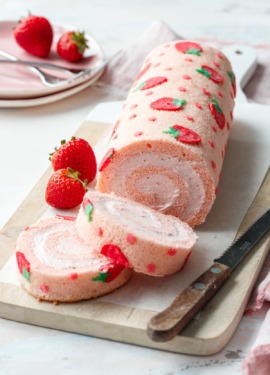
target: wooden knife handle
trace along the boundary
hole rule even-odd
[[[217,291],[227,279],[230,275],[231,269],[227,266],[220,263],[213,263],[212,266],[201,275],[176,297],[172,304],[167,308],[153,317],[148,324],[147,331],[149,337],[154,341],[164,342],[170,340],[183,330],[183,329],[204,305]]]

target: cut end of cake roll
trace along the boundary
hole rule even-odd
[[[19,236],[16,246],[16,255],[19,279],[24,289],[39,300],[55,302],[74,302],[94,298],[111,292],[126,283],[131,275],[131,270],[121,265],[115,263],[112,259],[98,254],[94,247],[85,243],[78,235],[75,223],[75,218],[59,216],[60,217],[39,220],[37,223],[26,228]]]
[[[104,193],[112,193],[146,205],[160,212],[175,216],[194,227],[204,222],[214,202],[224,159],[227,141],[233,117],[235,90],[235,78],[229,61],[221,52],[209,46],[187,41],[175,41],[160,46],[153,50],[146,58],[141,71],[132,86],[119,117],[114,127],[108,148],[99,166],[97,181],[97,190]]]
[[[78,233],[83,240],[90,245],[94,242],[97,249],[100,253],[113,259],[117,263],[135,270],[135,271],[153,276],[163,276],[175,273],[183,268],[197,240],[197,236],[189,225],[170,215],[165,215],[154,210],[146,206],[127,199],[118,197],[112,194],[104,194],[97,192],[87,192],[84,197],[76,222]]]

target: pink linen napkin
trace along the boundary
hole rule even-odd
[[[140,70],[145,56],[155,47],[161,44],[182,38],[164,23],[161,21],[157,20],[145,31],[141,37],[118,55],[111,61],[107,67],[105,72],[99,81],[101,84],[110,86],[122,93],[122,98],[125,98],[137,74]],[[249,100],[263,104],[270,104],[270,44],[262,46],[252,46],[257,49],[258,55],[258,66],[252,78],[244,90]],[[246,375],[270,375],[270,311],[266,317],[250,352],[246,358],[244,364]],[[265,301],[270,301],[270,254],[269,254],[258,281],[249,305],[248,310],[253,311],[260,309]],[[217,48],[220,48],[233,43],[224,41],[223,42],[204,39],[198,37],[195,41],[207,43]]]

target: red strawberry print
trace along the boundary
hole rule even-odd
[[[120,264],[124,266],[125,267],[130,267],[129,263],[127,259],[123,254],[120,248],[117,246],[113,244],[104,244],[101,249],[100,253],[105,256],[112,259],[117,263],[115,264]]]
[[[146,80],[146,81],[141,82],[138,86],[133,92],[135,92],[141,90],[145,90],[151,88],[152,88],[161,84],[167,82],[167,78],[162,76],[158,76]]]
[[[202,74],[206,76],[206,77],[210,79],[214,82],[219,84],[223,83],[224,79],[222,75],[221,75],[215,70],[208,66],[204,65],[202,65],[201,68],[195,70],[197,71],[197,72]]]
[[[172,135],[176,140],[184,143],[191,144],[197,144],[201,143],[201,138],[197,133],[190,129],[180,125],[174,125],[168,128],[170,129],[168,130],[163,131],[163,133]]]
[[[16,257],[17,263],[19,270],[20,274],[29,282],[30,282],[30,264],[25,257],[24,253],[17,251],[16,253]]]
[[[199,44],[191,42],[179,42],[175,44],[176,49],[180,52],[184,53],[185,54],[191,54],[199,56],[203,50],[201,46]]]
[[[234,96],[236,96],[236,82],[234,73],[232,71],[228,71],[227,73],[231,81],[232,86],[233,88]]]
[[[153,109],[157,110],[176,111],[183,109],[184,105],[186,104],[186,100],[180,100],[176,98],[167,97],[163,97],[151,103],[150,106]]]
[[[99,168],[99,172],[103,171],[111,161],[113,157],[115,154],[115,150],[114,148],[110,148],[105,155],[101,161]]]
[[[149,69],[151,67],[151,63],[148,63],[139,73],[136,78],[136,80],[140,79]]]
[[[213,102],[209,103],[209,107],[213,117],[215,117],[214,118],[220,129],[223,129],[225,125],[225,117],[221,108],[218,103],[216,99],[212,99],[212,101]]]
[[[92,278],[93,281],[100,281],[106,283],[113,281],[122,271],[124,268],[124,266],[120,264],[112,264],[114,263],[110,264],[107,270],[107,272],[103,272],[101,271],[97,277]]]

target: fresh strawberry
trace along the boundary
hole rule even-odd
[[[184,143],[191,144],[197,144],[201,143],[201,138],[197,133],[190,129],[180,125],[174,125],[168,128],[170,129],[168,130],[163,131],[163,133],[172,135],[176,140]]]
[[[69,31],[62,34],[62,35],[59,39],[57,45],[57,52],[61,58],[62,58],[70,62],[76,62],[82,60],[85,50],[90,47],[88,47],[87,40],[84,32],[74,31]]]
[[[202,68],[196,69],[197,72],[202,74],[206,76],[206,77],[210,79],[214,82],[219,84],[223,83],[224,79],[222,75],[217,72],[217,71],[210,67],[205,65],[204,65],[200,67]]]
[[[146,80],[146,81],[141,82],[133,92],[141,90],[145,90],[151,88],[152,88],[163,83],[167,82],[167,78],[162,76],[157,76],[159,77],[154,77]]]
[[[97,167],[96,158],[93,150],[89,143],[85,140],[80,138],[72,137],[70,141],[67,142],[64,140],[61,141],[61,145],[59,149],[56,148],[54,152],[50,154],[50,158],[54,171],[61,169],[70,167],[74,170],[80,172],[80,177],[83,181],[86,180],[90,182],[95,178],[96,174]]]
[[[72,208],[78,206],[82,202],[84,194],[87,191],[86,186],[86,181],[82,182],[79,178],[79,173],[74,171],[70,168],[66,169],[60,169],[53,173],[49,180],[46,188],[45,197],[46,202],[51,206],[56,208],[63,209]]]
[[[156,110],[177,111],[183,109],[183,107],[186,103],[186,100],[180,100],[176,98],[167,97],[163,97],[150,104],[151,108],[155,109]]]
[[[111,161],[115,153],[115,149],[114,148],[110,148],[105,155],[101,161],[99,167],[99,172],[103,171]]]
[[[18,45],[30,54],[35,56],[44,58],[49,55],[53,39],[53,31],[52,27],[50,23],[46,18],[38,16],[30,15],[20,20],[18,24],[13,31],[13,34]]]
[[[191,54],[195,55],[200,56],[201,52],[203,51],[201,46],[199,44],[192,42],[186,41],[182,41],[184,42],[177,42],[175,45],[176,49],[180,52],[184,53],[185,54]]]
[[[218,103],[216,99],[213,99],[211,103],[209,105],[210,110],[214,118],[220,129],[223,129],[225,126],[225,121],[226,123],[225,117],[221,108]]]

